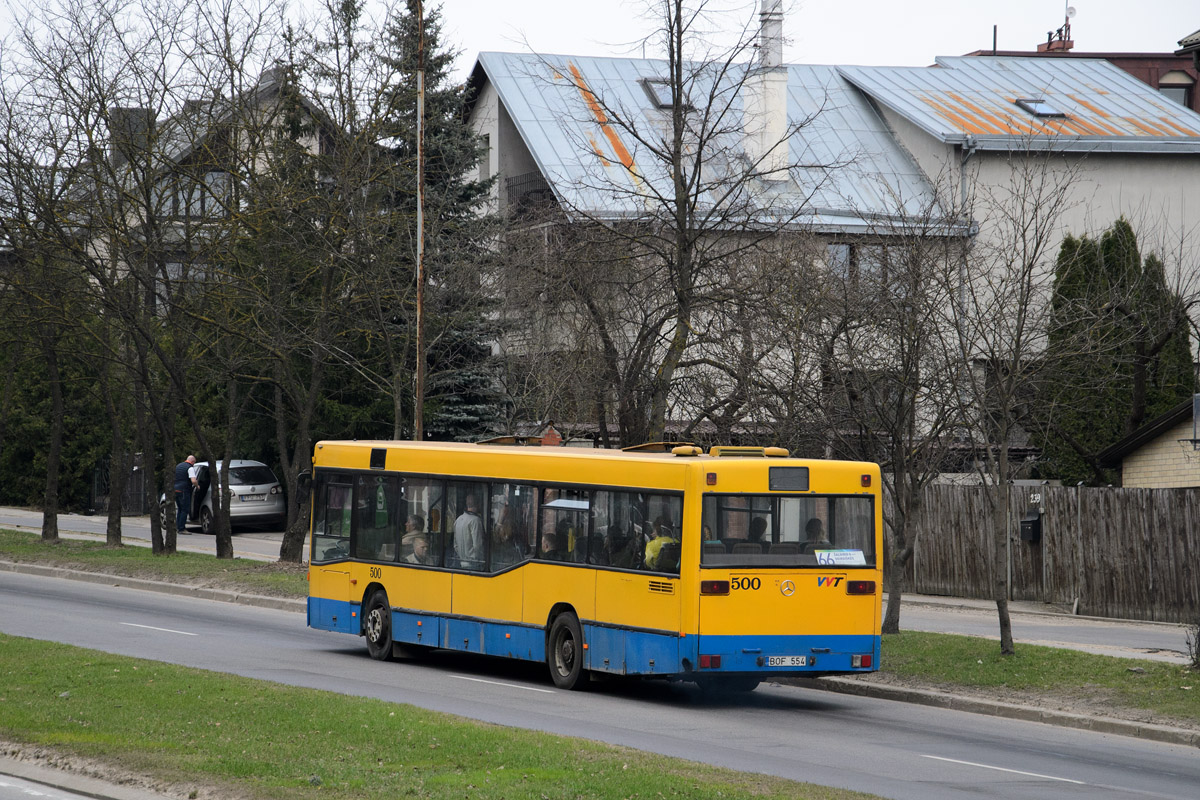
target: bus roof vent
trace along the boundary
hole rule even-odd
[[[683,446],[695,446],[690,442],[668,441],[656,441],[627,446],[621,448],[623,452],[658,452],[660,453],[673,452],[675,448]]]
[[[766,453],[763,447],[745,447],[723,446],[718,446],[710,448],[709,455],[713,457],[764,457]]]
[[[690,445],[681,445],[672,448],[671,452],[676,456],[686,457],[689,456],[701,456],[703,451],[698,446]]]
[[[787,458],[790,454],[788,448],[778,447],[767,447],[763,449],[765,457],[782,458]]]

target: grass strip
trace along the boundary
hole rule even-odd
[[[212,555],[181,551],[168,556],[154,554],[148,547],[138,546],[109,547],[106,543],[63,538],[54,543],[45,542],[38,535],[12,530],[0,530],[0,558],[16,562],[29,563],[198,586],[214,586],[269,596],[303,598],[307,596],[306,566],[241,558],[217,559]]]
[[[1186,666],[1164,662],[1097,655],[1074,650],[1016,643],[1016,655],[1003,657],[995,640],[957,635],[904,631],[884,637],[881,658],[883,672],[952,690],[956,687],[977,687],[1062,697],[1075,696],[1104,701],[1110,706],[1143,709],[1194,724],[1200,723],[1200,674]]]
[[[718,798],[745,797],[847,800],[870,795],[712,767],[593,742],[478,723],[407,706],[282,685],[0,634],[0,738],[105,762],[122,771],[172,783],[195,796],[202,790],[263,800],[317,798],[371,800],[407,796],[429,798]]]

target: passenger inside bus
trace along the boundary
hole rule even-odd
[[[673,530],[668,519],[661,515],[655,518],[652,531],[652,539],[647,543],[644,563],[649,569],[659,570],[672,569],[677,566],[678,558],[678,552],[676,549],[675,564],[663,563],[659,563],[662,550],[665,545],[671,544],[678,545],[679,540]]]
[[[563,554],[559,551],[559,536],[557,532],[553,531],[548,531],[543,533],[542,537],[540,558],[545,560],[558,561],[564,560]]]
[[[492,569],[500,569],[506,566],[520,562],[526,557],[522,544],[523,537],[516,537],[516,522],[509,506],[505,504],[500,513],[500,520],[494,530],[492,545]]]
[[[804,553],[812,553],[819,549],[827,549],[832,546],[826,535],[822,521],[818,518],[811,518],[807,523],[805,527],[806,535],[806,541],[804,545]]]

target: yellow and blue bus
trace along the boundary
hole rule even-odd
[[[879,467],[870,463],[796,459],[780,448],[714,448],[706,453],[689,444],[652,452],[443,443],[321,441],[313,456],[308,625],[364,637],[370,656],[384,660],[433,647],[547,663],[555,685],[569,689],[595,674],[683,679],[718,690],[751,691],[762,679],[868,672],[878,668],[880,655],[881,515]]]

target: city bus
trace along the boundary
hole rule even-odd
[[[547,663],[554,684],[568,690],[602,676],[637,676],[690,681],[712,691],[749,691],[766,679],[870,672],[879,668],[882,569],[880,471],[874,463],[790,458],[782,448],[667,446],[658,452],[421,442],[321,441],[313,449],[308,626],[364,637],[369,656],[383,661],[436,648]]]

